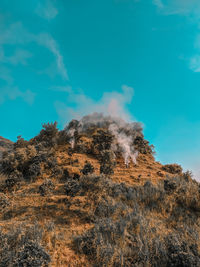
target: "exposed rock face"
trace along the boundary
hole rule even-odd
[[[13,145],[13,142],[5,138],[0,136],[0,157],[1,157],[3,152],[7,151],[12,149]]]

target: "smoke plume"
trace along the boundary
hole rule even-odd
[[[122,85],[121,91],[104,92],[101,98],[97,100],[87,96],[86,94],[82,92],[76,93],[72,88],[60,87],[54,89],[63,92],[65,91],[68,95],[66,99],[66,103],[57,101],[55,103],[55,107],[59,117],[60,122],[65,126],[67,122],[73,119],[81,120],[82,117],[95,111],[96,112],[105,114],[107,116],[109,115],[113,117],[118,117],[122,118],[126,121],[132,121],[132,114],[129,113],[128,107],[132,102],[134,93],[134,89],[131,87],[126,85]]]
[[[75,139],[74,134],[76,130],[79,133],[86,133],[88,129],[92,127],[105,128],[114,136],[114,140],[112,144],[112,152],[116,153],[120,152],[124,159],[125,164],[128,166],[131,160],[136,165],[136,160],[138,153],[135,149],[133,144],[135,139],[142,131],[142,125],[137,122],[127,123],[123,119],[118,117],[106,116],[102,113],[92,113],[92,114],[85,116],[79,121],[72,121],[65,129],[67,133],[70,138],[70,142],[73,148],[75,144]]]

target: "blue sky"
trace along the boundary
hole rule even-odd
[[[145,137],[156,146],[157,159],[164,163],[171,163],[176,162],[182,164],[184,168],[193,170],[195,177],[200,177],[200,70],[200,0],[84,0],[69,1],[61,0],[1,0],[0,7],[0,112],[1,116],[0,135],[15,141],[18,134],[28,139],[36,135],[41,128],[41,124],[50,121],[58,121],[60,129],[72,118],[79,118],[85,114],[97,111],[120,115],[129,120],[137,120],[143,122]]]

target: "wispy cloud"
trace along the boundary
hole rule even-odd
[[[10,100],[14,100],[18,98],[22,98],[27,104],[32,105],[34,101],[35,97],[35,93],[29,90],[24,91],[19,90],[19,88],[14,86],[5,86],[1,88],[0,89],[0,104],[2,104],[5,100],[9,99]]]
[[[19,89],[18,87],[14,85],[14,80],[11,74],[11,73],[10,69],[4,66],[0,66],[0,79],[4,81],[5,83],[5,85],[0,88],[0,104],[2,104],[5,100],[9,99],[10,100],[14,100],[19,97],[20,98],[21,98],[27,103],[30,105],[32,105],[34,101],[35,97],[35,93],[29,90],[24,91],[24,92],[20,90]]]
[[[36,36],[35,35],[35,40],[38,44],[42,45],[50,50],[54,55],[56,59],[56,61],[57,67],[60,73],[64,79],[68,80],[68,76],[67,71],[64,64],[62,55],[61,54],[59,50],[58,46],[56,42],[52,37],[52,36],[47,33],[42,33]]]
[[[167,15],[172,14],[176,14],[193,16],[196,18],[200,18],[200,12],[199,14],[200,8],[200,1],[198,0],[165,0],[167,1],[159,0],[153,0],[153,4],[155,4],[163,13]]]
[[[12,73],[12,66],[23,65],[29,65],[29,59],[34,56],[28,49],[30,44],[34,43],[39,46],[44,47],[50,51],[54,56],[55,60],[53,64],[52,61],[49,65],[54,64],[53,68],[55,72],[59,73],[64,80],[68,80],[67,71],[64,64],[62,55],[60,51],[57,43],[51,35],[47,32],[33,33],[29,31],[25,28],[21,22],[16,22],[9,25],[0,24],[0,64],[1,62],[0,71],[0,79],[4,86],[0,88],[0,103],[3,103],[6,99],[14,100],[17,98],[21,98],[27,103],[31,105],[34,101],[35,95],[32,91],[28,90],[24,91],[20,90],[16,85]],[[9,55],[5,53],[7,46],[11,46],[15,48],[13,54]],[[47,1],[48,6],[50,6],[50,2]]]
[[[105,92],[101,98],[96,101],[82,93],[73,93],[71,90],[67,99],[67,103],[59,102],[55,102],[55,107],[58,114],[63,125],[68,121],[75,118],[79,119],[83,116],[93,112],[101,112],[107,115],[110,115],[115,117],[118,116],[126,120],[131,120],[131,116],[127,109],[127,105],[131,103],[133,98],[134,92],[133,88],[123,84],[121,93],[117,92]],[[69,105],[73,104],[73,108],[69,107]]]
[[[194,56],[190,58],[190,65],[189,65],[191,70],[195,72],[200,72],[200,55],[196,54],[198,55],[194,55]]]
[[[192,22],[193,25],[196,25],[197,36],[195,37],[194,35],[194,45],[193,49],[194,49],[193,55],[191,55],[188,59],[188,61],[189,69],[195,72],[200,72],[200,36],[199,32],[200,24],[200,1],[198,0],[165,0],[167,1],[161,0],[153,0],[153,3],[158,9],[162,15],[176,15],[183,16],[187,18],[188,18],[188,22]]]
[[[164,6],[161,0],[153,0],[154,5],[156,5],[159,9],[163,9],[164,7]]]
[[[3,47],[6,45],[26,45],[30,43],[35,43],[46,48],[54,55],[56,63],[57,68],[61,76],[66,80],[68,79],[68,76],[66,68],[64,64],[62,55],[60,51],[57,43],[51,35],[47,33],[44,33],[34,34],[26,30],[26,29],[21,22],[16,22],[6,29],[1,29],[0,40],[1,51],[1,55],[0,56],[2,56]],[[23,50],[23,51],[18,50],[14,56],[10,59],[12,63],[18,62],[23,63],[27,62],[25,60],[30,57],[30,52],[28,55],[28,51]]]
[[[53,0],[40,0],[38,4],[36,10],[35,9],[36,14],[45,19],[49,20],[53,19],[57,16],[58,12],[57,8],[54,5],[52,1]]]
[[[9,63],[15,65],[21,64],[23,65],[27,65],[28,63],[28,59],[32,57],[32,55],[29,51],[22,49],[16,49],[13,55],[11,56],[5,56],[4,51],[1,47],[0,49],[0,62],[5,63]]]

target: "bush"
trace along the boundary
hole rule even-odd
[[[109,150],[104,150],[102,151],[101,151],[99,156],[100,162],[100,173],[103,174],[108,175],[112,175],[114,172],[115,161],[115,157],[113,152]]]
[[[153,210],[153,209],[158,211],[158,210],[162,209],[163,203],[165,196],[165,194],[162,187],[153,186],[151,182],[147,181],[144,185],[142,189],[139,194],[140,201],[145,204],[145,208],[147,208],[151,210]]]
[[[100,165],[100,174],[110,175],[114,174],[114,169],[112,165],[113,164],[104,164],[106,163]]]
[[[53,182],[49,179],[46,179],[39,187],[39,193],[43,196],[50,194],[54,190],[55,186]]]
[[[177,267],[182,266],[199,266],[200,255],[198,251],[199,237],[197,227],[199,213],[200,193],[197,193],[199,189],[199,184],[183,175],[172,178],[167,178],[156,186],[148,181],[145,184],[131,187],[123,183],[117,185],[103,175],[98,177],[94,176],[80,177],[79,184],[78,194],[85,195],[92,202],[91,215],[94,215],[94,227],[81,235],[74,238],[74,250],[87,256],[92,266],[134,266],[138,267],[142,266],[165,267],[173,266]],[[174,237],[168,237],[162,227],[160,228],[161,224],[167,225]],[[156,212],[152,216],[152,211]]]
[[[177,234],[171,234],[165,238],[166,247],[167,251],[167,259],[166,266],[169,267],[173,266],[177,267],[181,266],[186,267],[193,267],[200,266],[200,255],[196,244],[189,244],[183,240],[183,237],[182,237]]]
[[[80,194],[81,189],[81,185],[79,181],[80,180],[76,180],[71,178],[65,183],[64,188],[65,192],[67,196],[69,196],[73,197],[77,195],[79,192]]]
[[[81,173],[84,175],[87,175],[93,173],[94,172],[94,168],[90,162],[86,161],[84,166],[82,170],[81,169]]]
[[[167,179],[165,180],[164,181],[164,187],[165,191],[169,192],[167,193],[172,193],[177,189],[177,185],[176,182],[171,179]]]
[[[59,132],[57,126],[57,122],[53,122],[55,123],[50,123],[44,124],[42,125],[43,129],[40,131],[39,135],[32,139],[31,142],[35,144],[35,143],[40,142],[42,143],[44,147],[52,147],[56,145],[57,145],[59,137]]]
[[[26,180],[31,181],[35,181],[36,177],[38,177],[41,173],[41,169],[40,164],[36,163],[31,163],[26,165],[28,166],[25,169],[24,167],[23,175],[25,179]]]
[[[145,140],[143,135],[141,134],[137,136],[136,137],[134,140],[134,144],[133,142],[135,150],[141,153],[142,154],[153,154],[155,153],[154,148],[154,146],[153,145],[149,145],[149,142],[146,140]]]
[[[17,267],[42,267],[46,266],[47,267],[51,260],[48,254],[41,245],[42,232],[40,228],[37,226],[30,227],[26,227],[22,225],[5,233],[0,229],[0,267],[10,266]]]
[[[60,179],[61,182],[66,182],[70,177],[70,175],[68,169],[66,169],[68,168],[64,169],[62,175]]]
[[[29,145],[25,147],[17,147],[13,152],[4,154],[3,157],[1,164],[1,168],[2,172],[3,173],[9,176],[13,176],[17,172],[19,177],[23,178],[24,174],[25,176],[29,168],[29,165],[32,164],[31,160],[35,157],[36,157],[37,152],[34,146],[30,145]]]
[[[182,172],[183,171],[181,166],[177,164],[167,164],[163,166],[162,169],[163,170],[172,174],[181,174]]]
[[[1,193],[0,194],[0,211],[2,211],[10,205],[10,202],[8,198],[5,194]]]
[[[15,171],[11,173],[7,179],[5,179],[5,184],[3,186],[5,191],[6,190],[11,191],[15,188],[16,189],[19,185],[22,180],[22,178],[20,172],[16,171]]]
[[[113,140],[114,137],[107,131],[103,130],[98,130],[97,133],[92,136],[93,139],[92,144],[94,154],[98,154],[102,152],[100,151],[106,150],[110,150]]]

